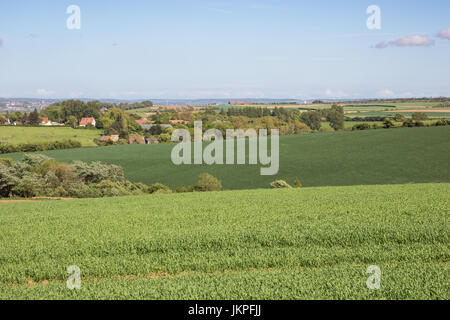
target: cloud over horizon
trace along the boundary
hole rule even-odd
[[[441,30],[437,35],[437,37],[442,38],[440,39],[445,39],[450,40],[450,26],[449,28]]]
[[[51,96],[55,93],[54,91],[43,89],[38,89],[34,92],[38,95],[42,97],[46,97]]]
[[[430,39],[430,37],[426,35],[411,35],[395,40],[386,42],[386,41],[379,42],[375,47],[375,48],[379,49],[383,49],[389,47],[416,47],[421,46],[425,47],[432,46],[435,44],[435,40]]]

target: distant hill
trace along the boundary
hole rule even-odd
[[[72,160],[99,161],[121,165],[130,180],[143,182],[149,184],[160,182],[174,188],[181,185],[191,185],[195,183],[199,174],[205,172],[212,174],[221,180],[225,189],[239,189],[268,188],[270,182],[276,179],[284,179],[291,184],[297,176],[305,187],[318,186],[326,186],[376,184],[391,184],[429,182],[450,182],[450,165],[449,161],[450,147],[450,126],[438,127],[383,129],[353,132],[349,131],[284,136],[280,137],[280,170],[276,176],[260,176],[260,165],[188,165],[176,166],[171,163],[170,156],[174,144],[146,145],[123,145],[108,147],[49,151],[44,153],[58,160],[71,162]],[[20,154],[2,156],[5,157],[21,158]]]

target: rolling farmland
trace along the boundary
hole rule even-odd
[[[0,142],[3,143],[17,144],[22,143],[39,143],[60,140],[58,141],[71,139],[72,140],[78,141],[84,146],[97,146],[93,141],[94,138],[98,138],[101,134],[102,131],[97,129],[75,129],[68,127],[38,127],[0,126]]]
[[[450,299],[448,287],[449,231],[448,224],[450,183],[431,184],[309,188],[305,189],[232,191],[94,199],[13,203],[1,203],[0,224],[2,243],[0,250],[0,298],[5,299],[49,298],[53,299],[118,298],[155,299],[434,299]],[[77,264],[81,270],[81,290],[66,289],[66,267]],[[378,265],[382,271],[381,290],[368,290],[366,269],[369,265]]]
[[[207,172],[220,179],[225,189],[239,189],[268,188],[270,182],[276,179],[284,179],[290,184],[297,176],[305,187],[322,186],[389,184],[432,182],[450,182],[450,166],[449,162],[450,146],[450,127],[440,127],[382,129],[353,132],[346,131],[284,136],[280,136],[280,170],[276,176],[260,176],[260,165],[188,165],[174,166],[169,157],[174,144],[146,145],[122,145],[110,147],[74,149],[42,152],[60,161],[80,160],[89,162],[96,161],[121,165],[128,179],[149,184],[160,182],[174,188],[181,185],[193,185],[200,173]],[[2,157],[22,158],[22,154],[9,154]]]

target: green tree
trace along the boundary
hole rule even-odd
[[[345,119],[344,112],[344,108],[341,106],[335,105],[334,104],[328,112],[328,116],[327,118],[330,123],[330,126],[336,131],[345,129],[344,128],[344,123]]]
[[[35,108],[29,115],[28,120],[29,124],[33,125],[37,125],[41,123],[38,111]]]
[[[416,112],[412,113],[412,119],[415,120],[428,120],[428,117],[426,113],[422,112]]]
[[[321,126],[321,116],[319,112],[315,111],[307,111],[300,114],[300,120],[306,124],[307,126],[313,130],[319,130]]]

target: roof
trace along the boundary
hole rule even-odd
[[[146,124],[148,121],[148,119],[144,118],[140,118],[142,119],[136,120],[135,119],[136,123],[141,124]]]
[[[95,122],[95,118],[91,117],[93,118],[82,118],[80,122],[80,125],[84,125],[93,124]]]
[[[183,120],[169,120],[171,123],[176,125],[177,124],[181,124],[179,123],[184,124],[190,123],[188,122],[190,121]]]

